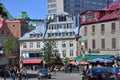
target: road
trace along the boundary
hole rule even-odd
[[[39,79],[42,80],[82,80],[81,77],[80,73],[68,73],[60,72],[56,72],[56,74],[54,73],[50,73],[52,74],[51,79]],[[37,71],[28,71],[28,79],[26,80],[37,80]],[[11,78],[7,78],[6,80],[13,80]],[[0,78],[0,80],[5,80],[2,78]],[[19,80],[17,78],[14,80]]]

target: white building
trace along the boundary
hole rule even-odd
[[[61,13],[63,14],[56,15],[54,21],[55,22],[51,22],[47,24],[47,29],[46,26],[44,24],[40,24],[42,25],[38,27],[32,31],[28,33],[27,33],[22,37],[19,39],[21,41],[20,48],[20,52],[21,60],[23,63],[24,64],[38,64],[35,62],[41,63],[42,58],[41,56],[43,52],[42,49],[44,45],[43,41],[45,40],[49,40],[50,39],[54,41],[55,41],[57,47],[55,48],[57,49],[59,53],[61,58],[66,58],[66,57],[74,59],[72,58],[76,57],[79,53],[79,46],[78,42],[75,41],[78,41],[79,35],[79,21],[78,23],[75,21],[79,20],[79,15],[78,18],[76,17],[71,16],[66,13]]]

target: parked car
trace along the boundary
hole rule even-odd
[[[49,78],[50,79],[51,78],[51,74],[49,69],[47,68],[41,68],[38,72],[38,79],[45,78]]]
[[[115,76],[116,80],[120,80],[120,67],[113,67],[113,72]]]
[[[92,68],[87,70],[89,71],[84,72],[83,77],[82,75],[82,80],[115,80],[114,74],[112,73],[112,69],[108,67],[96,67],[98,68]]]

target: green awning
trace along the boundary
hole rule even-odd
[[[85,54],[85,58],[86,57],[88,62],[92,62],[93,59],[100,58],[109,58],[113,56],[114,55],[103,55],[91,54],[92,55],[88,54]],[[76,61],[81,62],[81,60],[83,56],[81,53],[80,55],[74,58]]]

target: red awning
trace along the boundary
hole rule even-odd
[[[42,62],[42,60],[38,60],[35,59],[31,60],[22,60],[22,63],[25,64],[38,64]]]

